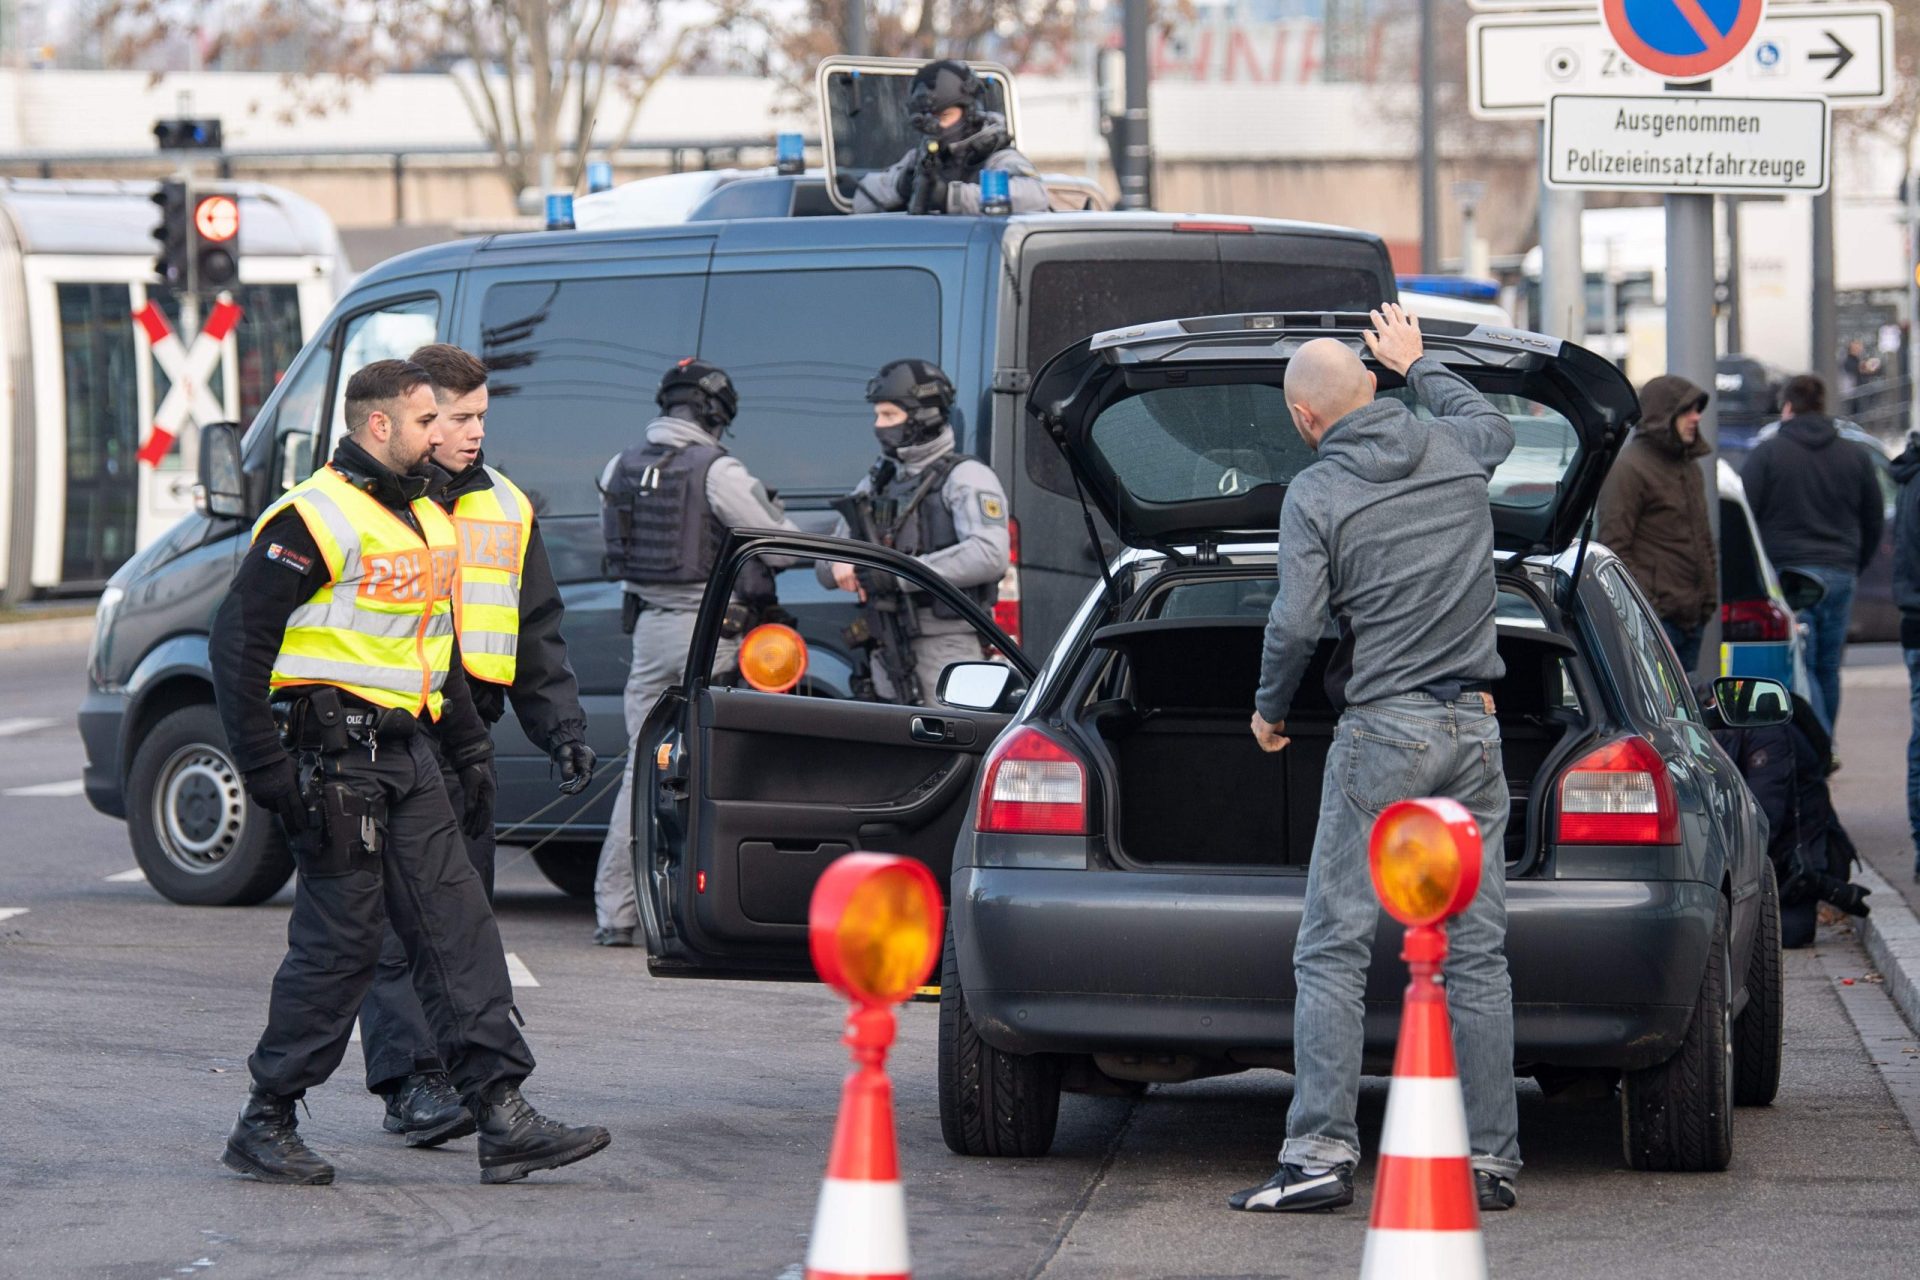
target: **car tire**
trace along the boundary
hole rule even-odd
[[[967,1013],[957,970],[954,939],[949,929],[944,946],[941,981],[938,1056],[938,1098],[943,1139],[953,1152],[972,1157],[1035,1157],[1048,1153],[1056,1130],[1061,1093],[1059,1062],[1052,1054],[1022,1055],[1000,1052],[980,1039]]]
[[[600,845],[577,841],[553,840],[532,851],[532,859],[544,876],[571,899],[589,899],[593,898],[600,850]]]
[[[135,752],[127,781],[129,835],[134,855],[149,884],[170,901],[186,905],[249,906],[268,900],[286,883],[295,866],[277,822],[248,798],[225,744],[225,733],[213,704],[192,704],[169,713],[148,731]]]
[[[1718,905],[1706,968],[1690,1022],[1680,1049],[1665,1063],[1624,1074],[1620,1091],[1625,1161],[1633,1169],[1649,1171],[1699,1172],[1725,1170],[1732,1155],[1733,1052],[1727,907],[1723,899]]]
[[[1784,1011],[1784,978],[1778,888],[1773,865],[1763,858],[1758,923],[1745,979],[1748,1003],[1734,1023],[1734,1099],[1737,1106],[1769,1106],[1775,1099],[1779,1088],[1783,1051]]]

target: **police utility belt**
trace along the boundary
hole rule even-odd
[[[409,740],[421,728],[415,716],[403,709],[374,707],[331,687],[322,686],[302,695],[270,704],[288,750],[296,755],[303,800],[309,813],[306,829],[290,842],[302,874],[311,879],[345,875],[355,871],[379,871],[386,843],[388,803],[377,783],[341,775],[342,758],[354,745],[367,747],[369,764],[376,759],[380,743]]]
[[[272,702],[271,707],[285,745],[292,753],[313,752],[332,756],[354,745],[364,745],[376,756],[380,741],[402,741],[412,738],[422,728],[416,717],[405,709],[376,707],[332,687],[322,686],[299,696]]]

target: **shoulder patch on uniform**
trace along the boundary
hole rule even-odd
[[[302,575],[307,574],[313,567],[313,558],[293,550],[278,542],[268,544],[265,554],[266,558],[283,565]]]
[[[999,495],[982,492],[978,496],[978,502],[981,513],[985,519],[998,522],[1006,519],[1006,510],[1004,502]]]

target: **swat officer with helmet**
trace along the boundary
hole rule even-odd
[[[915,557],[989,611],[1011,559],[1007,499],[998,477],[986,464],[958,451],[950,414],[956,396],[953,384],[937,365],[922,359],[902,359],[886,364],[868,384],[866,398],[874,407],[874,428],[882,456],[849,497],[836,505],[842,512],[835,536],[863,538]],[[820,562],[815,569],[822,584],[860,595],[871,650],[873,691],[880,699],[920,706],[935,697],[941,672],[950,663],[981,660],[984,653],[976,630],[955,611],[887,575],[866,574],[843,562]],[[896,646],[909,651],[905,662],[891,655]],[[904,629],[904,647],[889,642]]]
[[[917,214],[980,214],[979,174],[986,169],[1006,171],[1012,213],[1045,212],[1050,208],[1047,190],[1031,162],[1014,147],[1005,116],[984,109],[985,84],[966,62],[948,59],[927,63],[914,75],[909,101],[912,127],[925,138],[888,169],[866,175],[855,188],[854,213],[907,212]]]
[[[796,529],[780,504],[720,441],[738,411],[739,397],[730,376],[711,363],[690,356],[666,371],[656,397],[661,413],[646,427],[644,439],[613,458],[600,475],[603,530],[608,548],[604,576],[623,583],[626,627],[632,634],[632,663],[624,694],[625,723],[630,747],[658,696],[682,676],[704,589],[730,529],[743,527]],[[631,855],[632,761],[628,762],[599,860],[595,889],[598,946],[632,947],[639,916]],[[743,570],[715,658],[716,669],[731,665],[739,637],[774,602],[772,572],[793,562],[768,556]]]

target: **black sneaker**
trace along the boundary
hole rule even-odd
[[[479,1157],[483,1183],[515,1182],[532,1172],[556,1168],[584,1159],[610,1145],[608,1130],[597,1126],[570,1127],[541,1116],[512,1084],[496,1084],[478,1101]]]
[[[607,947],[630,948],[634,946],[635,929],[630,927],[599,927],[595,932],[593,940],[596,945]]]
[[[1341,1164],[1324,1173],[1309,1175],[1296,1165],[1281,1163],[1275,1174],[1265,1184],[1234,1193],[1228,1199],[1233,1209],[1255,1212],[1305,1212],[1331,1210],[1353,1204],[1353,1165]]]
[[[1478,1198],[1479,1209],[1483,1212],[1504,1211],[1516,1207],[1517,1196],[1511,1179],[1485,1170],[1475,1170],[1474,1175]]]
[[[474,1133],[476,1126],[472,1114],[462,1102],[443,1071],[412,1073],[386,1096],[386,1114],[382,1125],[386,1132],[404,1135],[408,1147],[431,1147]]]

